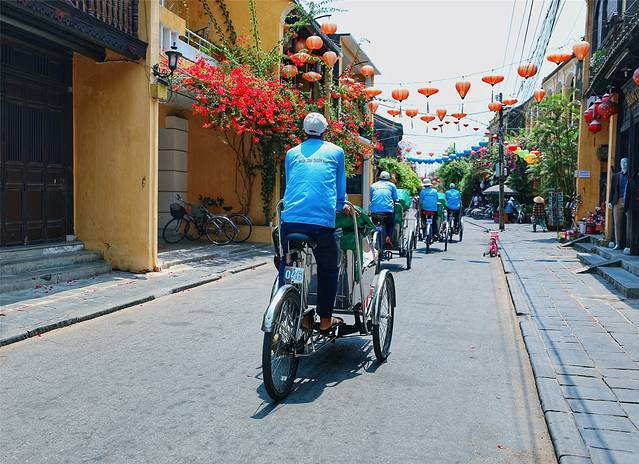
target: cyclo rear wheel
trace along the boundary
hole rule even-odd
[[[377,257],[375,267],[375,275],[379,274],[381,270],[381,264],[383,257],[384,250],[383,249],[382,234],[377,230],[373,235],[373,246],[377,248]]]
[[[299,363],[299,358],[295,356],[295,331],[300,311],[300,303],[299,294],[292,287],[280,300],[275,311],[278,315],[273,324],[273,332],[265,333],[263,339],[262,362],[263,379],[264,385],[270,397],[275,401],[279,401],[286,397],[291,390]]]
[[[380,363],[384,362],[388,357],[392,338],[394,322],[395,296],[395,287],[393,277],[387,270],[380,276],[377,283],[376,293],[373,310],[378,322],[373,321],[372,332],[374,352],[377,359]]]

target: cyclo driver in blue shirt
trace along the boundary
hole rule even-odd
[[[426,179],[423,184],[423,188],[419,196],[419,209],[422,220],[422,228],[424,232],[424,241],[426,241],[426,218],[432,218],[431,232],[434,239],[437,235],[438,227],[438,193],[436,189],[432,188],[432,183],[430,179]]]
[[[343,149],[321,139],[329,124],[320,113],[310,113],[304,118],[303,127],[308,138],[303,143],[292,148],[287,152],[285,160],[286,186],[280,234],[284,253],[288,252],[288,243],[287,236],[292,233],[302,233],[314,239],[318,244],[313,251],[317,267],[317,300],[316,311],[320,318],[320,331],[327,331],[343,323],[343,319],[332,316],[338,286],[338,246],[335,235],[335,217],[338,210],[350,215],[351,211],[349,206],[345,205],[346,187],[346,178],[344,154]],[[284,275],[286,260],[282,258],[279,263],[279,284],[284,286]],[[301,323],[308,329],[312,322],[312,316]]]
[[[383,220],[385,227],[385,238],[384,242],[387,247],[392,247],[392,241],[395,225],[394,219],[395,203],[398,199],[397,187],[390,181],[391,177],[388,171],[382,171],[379,176],[379,180],[371,185],[370,190],[370,203],[369,210],[371,215],[379,217]]]
[[[457,229],[460,220],[461,206],[461,194],[454,183],[451,183],[449,190],[446,191],[446,208],[449,215],[453,215],[454,220],[454,224],[453,228]]]

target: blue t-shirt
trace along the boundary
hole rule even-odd
[[[344,152],[341,148],[331,143],[318,139],[311,138],[288,151],[285,159],[286,187],[284,198],[284,210],[281,217],[284,222],[309,224],[335,228],[335,220],[336,210],[341,211],[344,206],[346,191],[346,178]]]
[[[461,195],[459,191],[455,189],[449,189],[446,193],[446,200],[447,208],[451,210],[459,210],[461,207]]]
[[[420,193],[419,197],[420,201],[421,209],[427,211],[438,211],[438,193],[436,189],[432,188],[424,188]]]
[[[380,180],[380,181],[373,183],[370,188],[370,204],[369,211],[372,213],[390,213],[394,212],[394,204],[398,197],[397,188],[391,181]]]

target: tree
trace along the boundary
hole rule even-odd
[[[397,180],[397,187],[399,188],[408,190],[411,195],[416,195],[422,188],[422,184],[418,176],[409,164],[392,158],[383,158],[379,160],[379,168],[390,173],[394,173]]]
[[[575,195],[575,183],[574,174],[577,164],[577,154],[579,107],[577,102],[571,101],[570,97],[557,94],[545,99],[539,105],[541,111],[535,125],[528,135],[528,144],[542,153],[539,161],[528,168],[528,174],[539,181],[540,190],[544,192],[553,189],[563,192],[568,198]]]

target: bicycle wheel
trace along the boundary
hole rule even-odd
[[[394,322],[395,290],[394,281],[390,273],[386,273],[385,277],[376,289],[375,307],[374,310],[378,317],[378,323],[373,325],[372,332],[374,352],[378,362],[382,363],[388,358],[392,338]]]
[[[430,250],[430,246],[432,241],[432,226],[429,224],[427,224],[426,229],[426,241],[425,239],[426,245],[426,254],[428,254]]]
[[[251,236],[252,232],[252,221],[247,215],[240,213],[229,214],[228,218],[235,224],[238,229],[238,233],[234,240],[236,242],[245,242]]]
[[[444,225],[444,251],[447,251],[448,247],[449,235],[448,227],[448,223],[447,221]]]
[[[223,216],[211,216],[209,219],[205,227],[206,235],[211,242],[217,245],[225,245],[233,241],[236,236],[238,231],[236,226],[227,218]]]
[[[459,237],[459,242],[462,242],[463,238],[463,232],[464,230],[463,219],[460,224]]]
[[[162,233],[162,237],[165,242],[169,244],[174,244],[179,242],[184,239],[185,235],[185,230],[188,226],[188,221],[183,219],[179,219],[173,218],[164,226]]]
[[[295,332],[300,311],[300,304],[299,295],[292,287],[285,294],[278,303],[276,311],[277,317],[271,333],[265,333],[263,338],[262,359],[263,383],[270,397],[275,401],[280,401],[288,395],[295,379],[300,358],[295,357]]]

